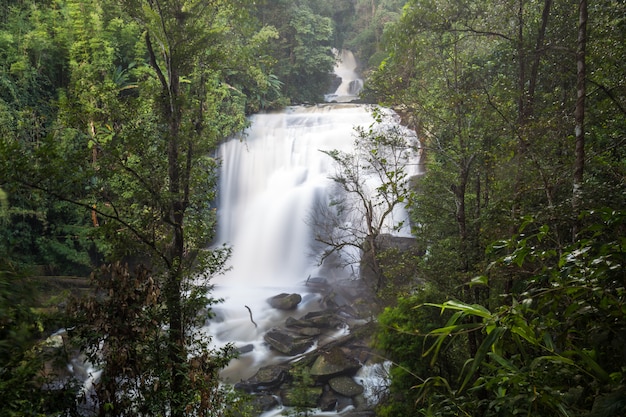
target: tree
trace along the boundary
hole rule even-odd
[[[283,83],[282,88],[283,93],[293,104],[302,103],[321,102],[331,83],[332,72],[335,62],[335,58],[332,52],[334,30],[331,18],[316,12],[321,7],[319,2],[304,1],[280,1],[262,2],[258,4],[257,14],[263,24],[273,26],[277,29],[279,36],[272,44],[272,55],[277,60],[275,72],[276,78]]]
[[[624,225],[624,212],[617,210],[604,209],[584,214],[595,219],[594,225],[582,231],[579,240],[561,252],[544,250],[542,241],[548,236],[548,227],[543,225],[535,235],[521,235],[495,245],[499,249],[513,249],[512,253],[498,260],[497,264],[506,267],[512,265],[543,264],[540,273],[528,279],[526,292],[515,295],[515,303],[498,307],[491,311],[481,305],[464,303],[453,300],[430,305],[454,313],[443,327],[430,331],[433,341],[426,352],[435,363],[446,359],[437,357],[455,337],[466,332],[481,332],[485,336],[475,356],[467,361],[458,383],[448,380],[445,385],[434,378],[419,385],[422,399],[440,395],[445,399],[432,404],[442,414],[445,407],[453,403],[456,410],[480,410],[481,415],[512,415],[519,411],[541,415],[588,413],[595,415],[617,416],[625,412],[622,344],[626,317],[620,306],[624,303],[623,278],[623,263],[626,259],[621,235]],[[478,322],[467,324],[463,319],[468,316],[478,317]],[[476,280],[474,284],[485,285],[487,280]],[[445,386],[449,391],[439,389]]]
[[[3,187],[11,198],[21,192],[43,196],[58,205],[79,209],[94,241],[102,243],[102,256],[115,265],[94,277],[97,292],[86,308],[74,310],[74,330],[70,334],[103,372],[103,383],[96,391],[99,414],[125,415],[133,408],[148,416],[157,413],[175,416],[213,412],[221,407],[217,372],[230,352],[209,350],[206,339],[195,331],[200,308],[211,306],[209,278],[221,270],[229,250],[205,250],[214,234],[217,161],[211,156],[220,141],[247,126],[246,112],[253,108],[242,91],[258,93],[259,97],[275,93],[265,46],[275,32],[269,28],[261,29],[246,13],[246,3],[211,1],[168,2],[131,1],[121,2],[95,1],[70,1],[60,8],[54,39],[67,47],[68,83],[58,90],[59,113],[52,128],[34,143],[18,140],[14,128],[6,127],[11,134],[2,144]],[[131,389],[152,388],[150,395],[132,396]],[[155,332],[139,332],[135,326],[154,325]],[[123,263],[146,264],[138,273]],[[256,35],[246,45],[242,33]],[[148,375],[150,385],[142,385],[141,375]],[[129,320],[105,322],[118,315]],[[151,399],[139,407],[142,398]],[[125,294],[133,288],[138,294]]]
[[[78,381],[62,372],[67,365],[67,352],[57,350],[50,341],[45,339],[51,315],[46,314],[42,306],[48,306],[43,300],[48,296],[40,289],[40,284],[22,269],[9,261],[8,253],[0,250],[0,390],[4,403],[0,411],[1,417],[50,415],[60,413],[70,416],[78,415],[75,399],[79,389]],[[5,222],[7,218],[0,208],[0,222]]]
[[[372,286],[378,291],[382,289],[384,276],[379,257],[382,245],[381,238],[383,234],[397,231],[408,226],[405,219],[397,219],[398,210],[402,209],[406,203],[409,191],[410,170],[411,166],[417,167],[418,159],[418,142],[410,131],[388,120],[391,116],[375,110],[376,123],[366,129],[359,127],[355,128],[355,151],[351,153],[336,150],[322,151],[333,159],[337,167],[337,172],[330,177],[337,184],[338,192],[331,197],[329,206],[321,206],[313,216],[312,222],[315,230],[315,239],[328,247],[324,254],[323,258],[339,252],[352,256],[351,262],[361,259],[362,275],[372,276]]]
[[[385,56],[383,42],[383,33],[389,25],[399,20],[405,1],[391,0],[360,0],[355,2],[354,6],[354,17],[347,31],[344,47],[352,50],[362,63],[364,70],[369,69],[376,68]]]
[[[78,274],[90,269],[90,252],[93,248],[93,243],[90,239],[84,213],[45,195],[20,187],[16,178],[25,179],[32,168],[25,160],[40,151],[47,135],[52,131],[56,114],[56,91],[67,83],[67,48],[59,41],[62,18],[61,6],[45,7],[28,1],[13,6],[0,26],[0,37],[4,53],[0,59],[0,150],[0,182],[7,194],[8,210],[8,220],[0,225],[0,247],[14,262],[23,266],[38,266],[40,273],[53,274]]]
[[[215,215],[209,204],[214,199],[217,162],[210,156],[220,140],[246,126],[244,95],[226,83],[226,70],[218,60],[227,55],[222,48],[240,48],[228,39],[241,13],[234,4],[219,1],[159,2],[127,1],[122,6],[134,20],[137,35],[142,31],[143,41],[131,73],[138,94],[124,94],[113,79],[122,80],[110,56],[101,61],[107,70],[94,73],[111,94],[97,96],[96,108],[102,116],[82,124],[71,109],[67,110],[68,131],[76,128],[76,134],[68,140],[87,140],[94,153],[89,168],[94,186],[89,187],[96,204],[77,203],[93,209],[99,220],[98,232],[111,244],[112,259],[126,259],[130,252],[133,260],[148,263],[151,273],[131,274],[119,266],[102,277],[111,281],[108,300],[92,311],[93,337],[82,340],[93,350],[102,341],[107,348],[102,364],[105,368],[105,389],[99,391],[100,412],[119,415],[141,402],[141,397],[131,399],[124,375],[134,387],[141,386],[140,376],[148,372],[151,386],[159,388],[150,395],[149,407],[138,407],[146,415],[157,412],[180,416],[194,411],[201,415],[220,398],[215,395],[218,384],[216,372],[228,351],[214,352],[208,349],[205,340],[194,330],[199,309],[211,303],[206,297],[210,287],[207,279],[221,270],[228,252],[224,250],[205,250],[214,233]],[[118,327],[110,329],[94,318],[115,307],[120,315],[135,314],[130,318],[168,329],[148,344],[146,334],[124,330],[129,323],[116,322]],[[145,288],[146,294],[117,303],[119,288]],[[99,60],[95,49],[77,60],[80,69]],[[146,363],[132,360],[146,348],[151,360]],[[96,87],[90,78],[77,73],[77,80]],[[158,315],[151,314],[156,302],[164,309]],[[116,347],[130,345],[125,357]],[[102,34],[97,33],[90,40],[92,45]],[[161,360],[161,366],[154,370],[156,357]],[[117,24],[115,18],[104,24]]]
[[[587,210],[619,217],[624,204],[623,183],[614,174],[624,175],[623,165],[614,159],[621,156],[624,114],[622,82],[616,79],[616,55],[624,56],[622,45],[614,42],[623,26],[607,16],[621,16],[622,4],[595,4],[587,20],[583,9],[552,1],[480,2],[415,0],[407,3],[401,20],[387,32],[390,53],[365,87],[385,103],[401,106],[404,119],[416,129],[426,148],[426,174],[419,180],[411,204],[416,235],[428,252],[415,266],[418,276],[447,296],[449,303],[435,303],[453,318],[430,335],[435,341],[427,355],[455,348],[461,362],[468,360],[459,383],[443,377],[436,368],[425,370],[420,360],[411,367],[422,371],[419,398],[432,400],[431,408],[423,401],[418,411],[438,415],[471,413],[501,415],[521,411],[549,415],[565,410],[588,411],[624,394],[614,385],[595,402],[585,395],[568,391],[562,384],[571,377],[585,379],[591,388],[606,383],[606,365],[620,382],[621,374],[610,366],[594,361],[602,355],[613,357],[612,346],[605,350],[582,336],[577,341],[560,339],[572,334],[568,325],[574,322],[593,334],[616,318],[608,309],[582,321],[567,305],[591,288],[566,279],[585,274],[587,262],[604,263],[606,251],[617,266],[622,255],[605,229],[603,216],[577,216]],[[488,241],[518,243],[492,246],[503,251],[501,260],[506,266],[497,269]],[[570,263],[584,251],[595,253],[575,266]],[[579,185],[577,197],[572,200],[572,181]],[[599,232],[592,245],[587,239],[592,230]],[[577,53],[586,75],[576,69]],[[585,36],[582,21],[589,25],[587,33],[600,36]],[[606,297],[612,301],[622,296],[616,293]],[[577,167],[576,177],[571,176],[571,166]],[[572,231],[578,232],[571,246]],[[587,394],[596,388],[583,389]]]
[[[576,215],[580,205],[581,191],[584,176],[585,154],[585,134],[584,130],[586,83],[586,59],[587,25],[588,13],[586,0],[579,1],[579,17],[576,59],[577,63],[577,96],[576,105],[574,113],[576,126],[575,127],[575,157],[573,181],[573,190],[572,203]]]

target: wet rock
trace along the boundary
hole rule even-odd
[[[333,291],[325,295],[322,299],[322,303],[329,308],[338,309],[336,308],[347,306],[350,304],[348,300],[340,294]]]
[[[362,393],[364,389],[350,377],[346,376],[340,376],[329,380],[329,384],[333,391],[343,396],[348,397],[353,397]]]
[[[268,331],[264,336],[264,340],[274,349],[288,356],[293,356],[304,352],[313,345],[313,338],[289,331],[287,329],[273,328]]]
[[[313,278],[308,278],[305,285],[311,287],[319,289],[325,289],[329,288],[329,284],[327,279],[322,277],[311,277]]]
[[[325,390],[322,395],[318,403],[320,410],[324,412],[331,411],[336,411],[338,401],[335,394],[329,390]]]
[[[339,376],[346,375],[352,375],[360,368],[360,364],[354,358],[348,357],[340,348],[336,347],[320,354],[316,359],[311,368],[310,373],[313,376],[319,379],[328,379]]]
[[[302,300],[301,294],[291,293],[293,294],[282,293],[273,297],[272,297],[267,300],[270,305],[274,308],[282,310],[291,310],[295,309]]]
[[[289,366],[279,366],[269,366],[259,369],[255,375],[247,381],[243,381],[235,384],[235,389],[236,389],[250,393],[264,391],[269,391],[280,387],[287,379],[289,372]]]
[[[327,328],[335,328],[341,324],[341,320],[337,316],[335,310],[329,310],[323,311],[311,312],[300,318],[299,321],[305,323],[310,327]]]
[[[318,407],[319,407],[321,411],[335,411],[340,412],[349,406],[354,405],[351,399],[338,394],[330,389],[328,387],[324,392],[318,403]]]
[[[243,354],[251,352],[254,350],[254,345],[252,344],[249,344],[241,346],[237,348],[236,349],[238,354]]]
[[[301,335],[306,336],[312,337],[319,336],[321,333],[321,329],[313,327],[304,327],[302,328],[295,328],[294,331],[295,332]]]
[[[271,395],[255,395],[252,401],[252,405],[255,415],[264,412],[271,410],[279,405],[279,401],[275,396]]]
[[[377,414],[373,411],[368,410],[364,411],[351,411],[341,415],[344,417],[375,417],[376,415]]]
[[[291,328],[305,328],[310,326],[310,323],[300,320],[297,319],[293,317],[288,317],[285,322],[285,326]]]

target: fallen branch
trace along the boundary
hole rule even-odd
[[[259,328],[258,327],[257,323],[253,320],[252,312],[250,308],[246,305],[245,306],[245,307],[249,312],[251,322],[255,325],[255,328]]]

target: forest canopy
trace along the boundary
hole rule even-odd
[[[229,248],[206,249],[216,233],[217,146],[248,126],[250,114],[321,101],[332,84],[333,48],[354,50],[366,83],[361,100],[391,107],[419,137],[425,173],[397,186],[406,173],[389,170],[379,148],[388,138],[358,141],[358,152],[381,164],[381,172],[392,172],[393,205],[406,202],[419,255],[382,250],[371,233],[361,239],[375,258],[378,301],[386,306],[377,319],[376,348],[391,364],[388,398],[378,405],[377,415],[568,416],[620,416],[626,414],[626,102],[626,6],[623,1],[551,0],[183,0],[3,0],[0,6],[0,389],[3,401],[0,415],[129,415],[220,415],[237,405],[219,383],[218,372],[234,355],[230,347],[215,350],[197,328],[198,313],[212,306],[210,277],[223,271]],[[58,328],[68,329],[62,338],[103,370],[93,398],[82,397],[79,385],[65,374],[52,374],[50,341],[59,340]],[[346,172],[350,172],[350,154],[330,154]]]

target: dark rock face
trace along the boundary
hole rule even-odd
[[[252,415],[258,415],[264,412],[269,411],[275,408],[280,405],[278,400],[275,396],[267,394],[262,394],[258,395],[254,395],[251,401]]]
[[[311,312],[302,317],[301,320],[308,323],[311,323],[313,327],[317,327],[329,329],[331,328],[335,328],[341,324],[341,320],[336,315],[336,310],[330,310],[326,311],[316,312]]]
[[[277,328],[273,328],[264,335],[264,340],[274,349],[288,356],[293,356],[304,352],[313,345],[313,338],[302,335],[285,329]]]
[[[270,305],[274,308],[282,310],[291,310],[295,309],[302,300],[301,294],[293,294],[282,293],[273,297],[272,297],[267,300]]]
[[[289,377],[289,367],[277,365],[275,366],[268,366],[260,369],[253,377],[246,381],[235,384],[236,389],[249,393],[258,392],[262,393],[263,392],[271,391],[280,387]]]
[[[237,353],[240,354],[244,354],[252,352],[254,349],[254,345],[250,344],[248,344],[237,348]]]
[[[328,351],[321,353],[317,358],[311,367],[310,372],[311,376],[318,378],[320,380],[326,380],[333,377],[344,375],[349,375],[353,374],[360,369],[361,365],[354,358],[347,356],[340,348],[336,347]]]

